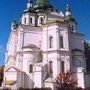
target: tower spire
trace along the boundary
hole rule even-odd
[[[64,17],[65,21],[72,21],[70,20],[74,21],[75,21],[75,20],[72,15],[70,7],[70,2],[71,1],[67,0],[66,10],[65,15],[65,19]]]

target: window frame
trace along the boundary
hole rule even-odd
[[[64,72],[65,70],[65,61],[61,61],[61,72]]]
[[[32,17],[30,17],[30,22],[32,25]]]
[[[27,20],[26,16],[24,19],[24,23],[26,24]]]
[[[31,63],[29,66],[29,73],[33,73],[33,65]]]
[[[60,35],[59,40],[59,48],[64,48],[64,42],[63,37],[64,36]]]
[[[53,37],[51,35],[49,38],[49,48],[53,48]]]

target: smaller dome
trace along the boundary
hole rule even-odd
[[[30,12],[31,13],[35,13],[35,9],[33,7],[29,7],[31,8],[24,10],[24,13]]]
[[[76,21],[70,14],[69,16],[65,16],[64,19],[66,22],[69,21],[75,21],[76,23]]]
[[[70,7],[67,3],[66,10],[66,11],[64,19],[66,22],[71,21],[77,22],[76,21],[73,17],[70,9]]]

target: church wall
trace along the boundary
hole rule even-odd
[[[27,25],[29,25],[29,13],[24,14],[22,15],[22,19],[21,23]]]
[[[18,54],[16,56],[16,62],[15,67],[16,67],[20,70],[22,71],[23,63],[23,59],[22,55]]]
[[[30,73],[29,70],[30,72],[30,65],[33,65],[33,71],[34,69],[34,64],[35,56],[35,52],[31,51],[32,52],[28,51],[27,50],[31,50],[27,48],[27,49],[24,48],[23,51],[23,70],[26,74],[25,73],[24,85],[25,83],[25,88],[33,88],[34,86],[34,80],[33,82],[34,78],[34,72]]]
[[[63,48],[61,48],[58,50],[65,51],[69,51],[69,44],[68,31],[63,29],[62,30],[61,32],[60,30],[60,35],[63,36]]]
[[[23,29],[22,28],[18,28],[18,32],[16,33],[18,33],[17,42],[17,52],[21,52],[22,51],[23,43],[24,42],[23,39]]]
[[[24,88],[33,88],[34,87],[34,83],[33,79],[31,79],[29,75],[25,74],[24,81]]]
[[[52,50],[69,50],[68,37],[68,31],[63,30],[62,28],[61,32],[59,26],[55,25],[47,27],[45,27],[43,29],[43,35],[42,33],[43,37],[43,41],[42,39],[43,43],[43,46],[42,44],[43,51]],[[63,36],[63,44],[64,48],[60,48],[59,43],[60,38],[58,37]],[[53,48],[49,48],[50,43],[49,38],[50,40],[50,36],[54,37],[53,38]]]
[[[9,72],[5,72],[5,76],[6,80],[17,80],[17,76],[16,72],[11,72],[13,71]]]
[[[57,26],[59,25],[53,25],[52,27],[52,25],[48,27],[47,26],[43,28],[43,41],[42,39],[43,43],[43,46],[42,47],[44,52],[47,51],[49,51],[43,54],[43,58],[44,62],[47,62],[47,60],[50,61],[52,61],[54,65],[53,66],[53,77],[56,77],[59,72],[60,72],[62,68],[61,69],[61,64],[60,64],[62,60],[65,62],[65,72],[68,70],[70,70],[70,63],[69,54],[67,54],[69,55],[65,54],[68,50],[69,51],[68,35],[68,32],[66,28],[63,28],[63,25]],[[51,49],[49,45],[50,45],[49,37],[52,36],[53,38],[53,44],[52,42],[53,45]],[[63,38],[63,48],[60,47],[60,42],[59,44],[60,38],[58,37],[62,36]],[[62,53],[58,53],[57,54],[57,50],[60,50],[58,51]]]
[[[36,14],[34,13],[28,13],[30,12],[22,14],[21,20],[21,24],[24,25],[28,25],[32,24],[33,27],[36,23]],[[32,23],[30,23],[30,18],[32,18]]]
[[[15,31],[14,33],[12,30],[10,37],[9,38],[7,52],[8,50],[8,57],[10,55],[14,56],[16,53],[16,48],[15,50],[16,46],[16,44],[17,38],[16,40],[17,36]]]
[[[33,31],[27,31],[24,35],[24,46],[27,46],[31,44],[36,45],[38,47],[40,47],[41,41],[41,32],[35,31],[31,30]]]
[[[78,51],[75,51],[77,52],[73,54],[71,50],[71,56],[72,60],[71,58],[73,66],[71,67],[74,67],[74,72],[75,70],[76,69],[79,67],[82,67],[83,68],[83,72],[87,71],[86,70],[86,65],[85,56],[83,50],[84,52],[84,44],[82,36],[79,35],[79,37],[77,34],[73,35],[75,34],[71,34],[70,39],[70,49],[73,50],[75,49],[82,50],[82,52]],[[74,54],[75,54],[75,55],[74,56]]]
[[[46,50],[46,52],[49,46],[49,37],[52,36],[55,42],[55,40],[54,36],[55,32],[54,28],[56,28],[54,26],[50,27],[45,27],[43,30],[43,50]],[[55,43],[53,43],[53,47],[55,48]],[[44,45],[45,45],[45,46],[44,47]],[[46,48],[45,49],[45,47],[46,47]]]
[[[11,67],[9,66],[15,66],[16,62],[15,57],[13,56],[9,56],[8,59],[7,66]]]
[[[42,72],[41,71],[38,71],[34,72],[34,80],[35,84],[34,87],[38,87],[41,88],[42,86]]]
[[[85,74],[81,71],[82,72],[78,72],[77,74],[78,86],[84,88],[85,88],[84,75]]]
[[[78,36],[75,34],[76,35],[70,34],[71,35],[70,38],[70,44],[71,48],[70,46],[71,50],[75,49],[79,49],[83,51],[84,51],[84,42],[82,37],[80,36]]]
[[[44,20],[45,16],[42,14],[40,15],[38,15],[37,24],[39,26],[41,26]]]
[[[34,60],[35,58],[34,54],[24,54],[23,57],[23,71],[26,71],[24,72],[29,73],[29,64],[34,64]]]
[[[17,88],[26,86],[24,84],[25,73],[23,72],[17,72],[17,81],[18,79],[17,84]]]
[[[54,20],[54,19],[58,20],[62,19],[63,21],[62,17],[63,19],[63,15],[59,13],[58,16],[56,12],[52,12],[52,13],[47,14],[47,20]],[[55,16],[55,14],[56,14],[56,15]]]
[[[90,88],[90,73],[85,73],[85,84],[86,88]]]

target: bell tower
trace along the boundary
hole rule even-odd
[[[49,2],[49,0],[36,0],[36,3],[34,4],[34,8],[37,13],[37,26],[41,26],[43,23],[44,22],[46,21],[46,11],[50,9],[52,9],[52,7]]]
[[[28,0],[27,5],[27,7],[22,14],[21,19],[21,24],[24,25],[36,26],[36,14],[34,8],[33,9],[33,4],[32,0]]]
[[[73,16],[72,15],[71,11],[70,6],[68,3],[66,6],[65,16],[64,20],[66,21],[68,25],[70,30],[74,32],[77,32],[77,23]]]

